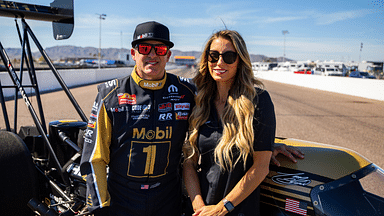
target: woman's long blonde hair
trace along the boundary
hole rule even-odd
[[[250,58],[244,40],[238,32],[231,30],[223,30],[213,34],[206,44],[201,57],[199,72],[193,79],[197,87],[198,93],[195,99],[196,104],[189,119],[190,123],[189,130],[190,132],[188,141],[184,148],[184,152],[188,158],[192,157],[198,150],[197,146],[198,130],[208,119],[211,109],[215,109],[211,105],[210,101],[214,100],[217,94],[217,88],[215,80],[211,77],[208,66],[208,53],[213,40],[221,38],[231,41],[239,57],[236,76],[228,95],[227,104],[221,117],[223,128],[223,135],[215,149],[214,155],[216,163],[220,165],[221,169],[231,171],[234,165],[242,158],[245,165],[248,155],[253,153],[254,129],[253,131],[254,112],[256,104],[252,103],[257,93],[254,86],[264,87],[262,82],[256,79],[253,74]],[[234,151],[238,152],[239,154],[234,155]]]

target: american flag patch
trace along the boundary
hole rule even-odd
[[[305,202],[295,200],[287,198],[286,197],[286,201],[285,210],[291,212],[301,215],[306,215],[307,213],[307,203]]]
[[[141,185],[141,189],[149,189],[149,185]]]

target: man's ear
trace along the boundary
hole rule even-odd
[[[167,54],[167,62],[168,62],[172,54],[171,50],[169,50]]]
[[[136,61],[135,56],[135,49],[132,48],[131,51],[131,56],[134,61]]]

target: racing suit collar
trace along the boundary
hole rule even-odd
[[[143,79],[137,75],[136,70],[136,66],[135,66],[131,75],[133,79],[141,88],[153,90],[158,90],[163,88],[166,82],[167,77],[167,73],[165,72],[164,78],[160,80],[153,81],[151,80],[147,80]]]

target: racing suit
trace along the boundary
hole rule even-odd
[[[91,211],[109,206],[109,215],[181,215],[181,178],[179,174],[179,170],[181,159],[182,146],[188,129],[188,118],[194,105],[195,86],[187,79],[166,73],[163,79],[158,81],[150,81],[141,79],[136,73],[136,67],[129,77],[112,80],[98,86],[98,94],[93,106],[84,141],[83,155],[81,161],[81,169],[82,175],[86,175],[87,189],[87,207]]]

